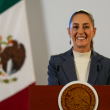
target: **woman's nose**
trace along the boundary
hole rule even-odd
[[[84,33],[84,29],[81,27],[79,27],[78,32],[79,34],[83,34]]]

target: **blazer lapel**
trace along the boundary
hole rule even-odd
[[[99,63],[100,58],[101,60],[102,58],[103,57],[92,50],[91,55],[91,61],[90,70],[89,74],[88,81],[89,84],[94,85],[96,81],[100,71],[102,65],[103,64]]]
[[[74,56],[72,50],[73,49],[72,47],[69,51],[64,54],[61,55],[61,57],[63,57],[65,59],[61,64],[62,67],[65,73],[65,74],[67,77],[69,81],[70,83],[70,81],[74,81],[78,80],[77,77],[75,67],[74,60]],[[91,50],[91,60],[90,69],[89,73],[88,80],[87,82],[92,85],[94,85],[100,72],[102,65],[99,61],[101,58],[102,60],[102,56],[95,52],[96,51]]]
[[[65,60],[65,61],[61,63],[63,69],[65,73],[65,74],[67,77],[69,81],[69,82],[77,80],[76,72],[75,69],[74,58],[73,54],[72,49],[67,53],[62,55],[62,56]]]

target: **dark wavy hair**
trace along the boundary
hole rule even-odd
[[[91,13],[85,10],[82,10],[81,8],[81,10],[74,12],[71,17],[69,23],[69,28],[70,30],[70,25],[74,16],[77,14],[85,14],[89,16],[91,20],[91,21],[93,24],[93,30],[94,28],[94,19]],[[93,40],[92,38],[90,45],[91,48],[93,48]]]

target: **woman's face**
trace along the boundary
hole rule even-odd
[[[89,16],[85,14],[78,14],[74,15],[74,16],[70,25],[70,30],[68,27],[68,33],[71,38],[72,38],[74,45],[74,50],[78,52],[86,52],[90,51],[90,45],[91,39],[95,36],[96,28],[93,29],[93,24]]]

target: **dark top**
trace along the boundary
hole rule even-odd
[[[77,81],[77,76],[76,74],[74,60],[74,56],[72,50],[73,48],[70,49],[70,50],[62,54],[51,56],[48,67],[48,85],[65,85],[70,82],[73,81]],[[92,85],[110,85],[110,59],[103,56],[99,54],[92,49],[91,52],[91,60],[90,69],[89,73],[88,80],[87,82]]]

